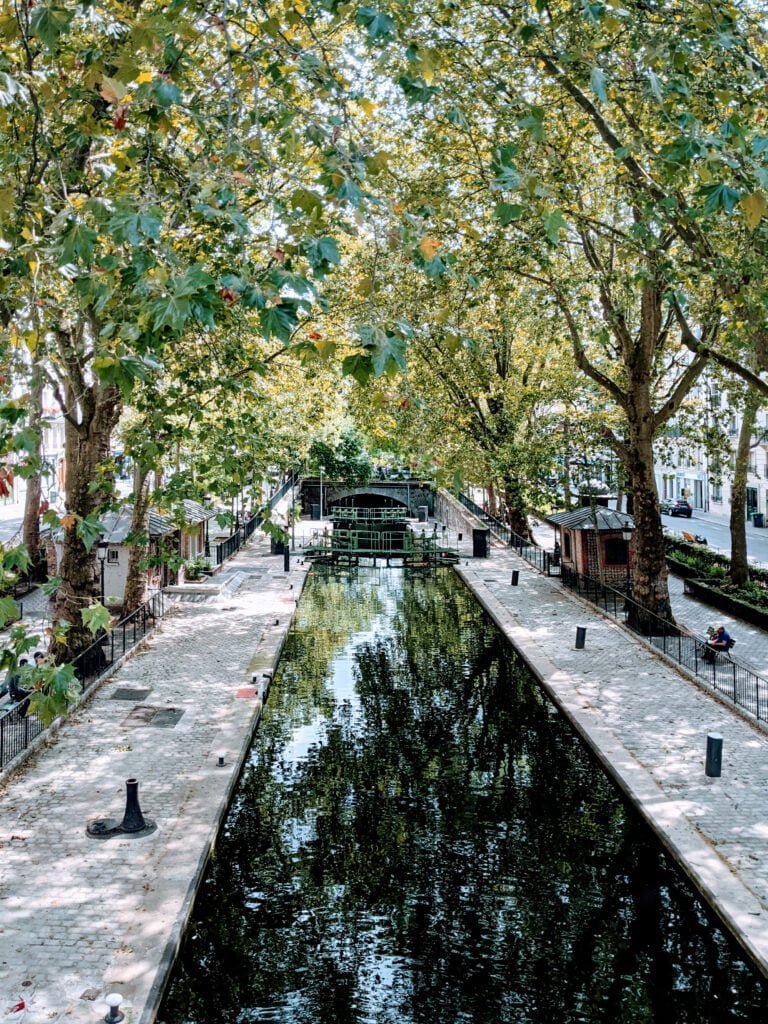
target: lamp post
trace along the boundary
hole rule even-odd
[[[322,521],[324,517],[323,502],[323,475],[325,468],[323,465],[319,465],[320,481],[320,518]]]
[[[100,567],[100,600],[102,605],[104,604],[105,594],[105,582],[104,578],[105,574],[105,563],[107,556],[109,544],[103,541],[99,543],[97,550],[97,555]]]
[[[630,565],[630,544],[632,537],[632,530],[626,527],[622,532],[622,537],[625,542],[626,546],[625,556],[626,560],[626,592],[628,596],[631,588]]]

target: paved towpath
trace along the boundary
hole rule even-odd
[[[181,604],[167,616],[148,644],[64,724],[53,746],[43,750],[0,787],[0,1019],[23,1000],[26,1009],[8,1015],[9,1022],[99,1022],[108,1010],[103,997],[112,990],[125,995],[128,1022],[148,1021],[159,994],[159,983],[178,940],[195,881],[205,861],[261,707],[260,695],[250,683],[255,672],[262,687],[275,664],[308,568],[293,558],[290,574],[283,571],[283,556],[268,556],[268,543],[261,537],[228,563],[228,572],[242,571],[241,586],[206,603]],[[123,818],[128,778],[138,778],[142,812],[159,825],[155,833],[141,838],[88,839],[85,832],[89,819]],[[147,724],[153,710],[182,713],[176,726]],[[225,767],[216,767],[218,750],[226,751]]]
[[[678,854],[695,885],[709,898],[768,975],[768,859],[765,854],[768,837],[768,736],[682,676],[644,643],[563,590],[557,579],[542,576],[509,550],[494,546],[491,559],[463,561],[458,570],[509,638],[519,647],[548,690],[590,743],[669,848]],[[724,738],[722,778],[710,779],[703,774],[706,736],[713,731]],[[587,626],[585,650],[574,650],[576,626]],[[519,587],[510,586],[512,568],[520,569]]]

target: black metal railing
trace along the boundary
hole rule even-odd
[[[253,534],[263,520],[261,513],[255,513],[241,526],[236,529],[231,535],[220,542],[211,546],[210,560],[213,567],[217,567],[233,556]],[[268,500],[267,505],[271,510],[293,486],[298,485],[299,479],[289,473],[281,484]]]
[[[461,504],[468,509],[471,513],[488,527],[494,535],[507,544],[511,544],[512,532],[509,527],[496,517],[487,512],[465,494],[459,493],[457,497]]]
[[[627,626],[659,650],[712,686],[715,690],[752,714],[759,720],[768,720],[768,680],[730,654],[721,653],[708,646],[707,639],[692,633],[643,607],[621,590],[564,567],[560,575],[564,585],[599,607],[610,616]]]
[[[158,592],[133,612],[118,622],[73,660],[73,666],[78,687],[81,693],[124,655],[138,644],[154,626],[167,609],[167,601],[162,592]],[[4,767],[17,756],[45,729],[36,713],[29,711],[29,699],[0,712],[0,768]]]

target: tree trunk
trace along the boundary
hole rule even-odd
[[[732,485],[731,507],[730,514],[731,558],[730,579],[734,585],[741,586],[748,582],[749,577],[746,530],[746,496],[752,435],[756,421],[757,410],[761,400],[755,391],[751,390],[746,397],[735,456],[735,470]]]
[[[86,545],[76,529],[80,521],[100,511],[111,491],[112,479],[105,479],[104,489],[93,487],[93,482],[104,478],[103,466],[110,458],[111,435],[121,413],[121,400],[117,387],[96,382],[88,385],[76,397],[70,388],[66,396],[68,409],[79,408],[77,421],[71,413],[65,421],[65,514],[62,518],[62,555],[58,572],[62,582],[56,593],[53,610],[54,618],[71,624],[64,644],[57,647],[54,653],[57,661],[70,660],[93,642],[93,637],[82,623],[81,611],[100,598],[100,584],[96,561],[97,544]]]
[[[41,482],[42,432],[43,400],[43,377],[37,365],[33,372],[30,393],[30,411],[28,423],[35,436],[35,447],[32,454],[36,467],[35,473],[27,479],[23,527],[23,540],[30,557],[30,574],[37,578],[39,574],[41,561],[40,538],[40,511],[42,490]]]
[[[635,526],[632,538],[632,557],[633,573],[632,596],[638,604],[664,619],[674,623],[669,599],[666,551],[654,474],[652,435],[643,429],[638,430],[630,423],[630,437],[626,446],[626,467],[632,487],[633,513]],[[645,628],[652,627],[653,623],[650,617],[647,621],[632,623]]]
[[[145,596],[145,578],[141,563],[147,552],[147,547],[134,541],[130,546],[126,581],[123,598],[123,615],[128,615],[141,605]],[[133,510],[130,533],[134,538],[146,534],[150,496],[147,484],[150,470],[134,462]]]
[[[503,492],[506,505],[508,521],[511,530],[526,540],[532,540],[521,486],[519,480],[515,477],[505,474],[503,481]]]

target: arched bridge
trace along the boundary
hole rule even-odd
[[[431,481],[411,480],[373,480],[366,484],[352,485],[323,480],[321,502],[321,482],[318,477],[303,478],[300,494],[301,505],[305,514],[311,513],[313,506],[322,507],[323,516],[327,517],[335,506],[364,508],[379,507],[405,507],[412,517],[416,517],[418,507],[427,506],[429,516],[434,514],[435,493]]]

